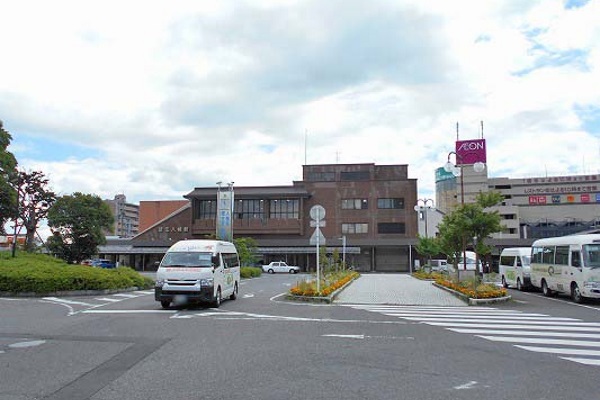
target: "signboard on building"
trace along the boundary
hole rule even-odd
[[[233,188],[229,187],[229,188],[218,191],[217,197],[217,210],[216,233],[217,239],[228,241],[233,241],[232,222],[233,199],[234,195]]]
[[[474,164],[478,162],[487,163],[486,150],[486,143],[485,139],[475,139],[471,140],[455,141],[455,151],[458,156],[457,159],[457,164]]]

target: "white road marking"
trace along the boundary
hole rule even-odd
[[[244,293],[243,298],[250,298],[254,297],[254,294],[250,293],[246,294],[245,295]]]
[[[520,331],[496,329],[463,329],[447,328],[448,330],[459,333],[479,334],[496,335],[513,335],[516,333],[523,336],[532,336],[555,337],[581,338],[596,339],[600,339],[600,334],[572,333],[574,332],[550,332],[528,331]]]
[[[96,300],[103,301],[107,301],[112,303],[113,302],[119,302],[123,300],[123,299],[106,298],[96,298]]]
[[[41,345],[47,342],[44,340],[38,340],[36,341],[32,341],[22,342],[10,344],[7,346],[10,348],[22,348],[33,347]]]
[[[562,359],[579,363],[587,365],[591,365],[600,366],[600,359],[590,359],[574,357],[559,357]]]
[[[326,334],[320,336],[327,337],[337,337],[341,338],[360,339],[364,339],[365,337],[365,335],[353,335],[335,334]]]
[[[43,300],[45,300],[57,303],[62,303],[76,305],[90,306],[94,306],[95,304],[78,301],[64,299],[53,297],[44,297]]]
[[[124,294],[114,294],[113,296],[119,297],[132,298],[137,298],[141,296],[133,294],[128,294],[122,293]]]
[[[459,323],[447,322],[448,323],[440,322],[425,322],[425,324],[434,326],[449,327],[478,328],[490,328],[517,329],[524,329],[529,330],[533,328],[540,330],[550,330],[554,331],[558,330],[563,331],[588,332],[598,332],[598,328],[594,327],[580,326],[537,326],[514,324],[504,324],[500,325],[496,324]]]
[[[565,348],[554,348],[531,346],[527,346],[515,345],[516,347],[521,348],[528,351],[545,353],[558,354],[576,355],[589,356],[600,356],[600,351],[592,350],[573,349]]]
[[[142,314],[163,313],[175,313],[179,311],[175,310],[122,310],[91,309],[87,310],[83,310],[79,313],[90,314],[134,314],[138,313]]]
[[[475,381],[471,381],[462,385],[456,386],[455,385],[454,389],[459,390],[471,389],[479,382]]]

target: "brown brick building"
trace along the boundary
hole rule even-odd
[[[328,252],[343,252],[342,237],[346,240],[346,262],[361,271],[410,271],[413,248],[417,241],[417,216],[413,209],[417,201],[417,179],[408,179],[408,166],[364,164],[303,165],[303,179],[288,186],[234,187],[233,226],[234,237],[252,237],[257,241],[262,262],[267,263],[273,260],[284,260],[291,264],[299,265],[303,270],[314,270],[316,265],[316,248],[309,243],[315,229],[311,224],[310,209],[315,205],[321,205],[326,210],[325,225],[321,229]],[[187,238],[203,238],[216,232],[216,211],[217,187],[199,187],[184,196],[189,203],[143,231],[129,242],[129,250],[120,255],[129,254],[132,258],[123,261],[145,270],[163,254],[172,243]]]

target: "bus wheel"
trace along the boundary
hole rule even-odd
[[[222,295],[220,286],[217,290],[216,296],[214,301],[212,305],[214,309],[215,308],[219,308],[221,304],[222,300]]]
[[[234,286],[234,290],[232,294],[230,295],[230,299],[232,300],[236,300],[238,295],[238,286],[237,281]]]
[[[549,289],[545,280],[542,280],[542,292],[544,296],[548,297],[552,296],[552,291]]]
[[[517,289],[517,290],[522,291],[523,291],[523,287],[521,283],[520,278],[518,278],[517,281],[516,285]]]
[[[572,283],[571,288],[571,296],[572,300],[576,303],[582,303],[583,301],[583,296],[582,296],[577,284],[576,283]]]
[[[169,301],[164,300],[160,302],[162,307],[162,308],[167,309],[169,308],[171,302]]]
[[[502,276],[502,284],[503,288],[508,288],[508,285],[506,281],[504,276]]]

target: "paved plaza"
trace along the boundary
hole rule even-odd
[[[432,282],[419,280],[407,274],[363,274],[342,291],[333,303],[340,304],[378,304],[448,306],[465,306],[466,303],[444,290],[437,287],[433,286]]]

